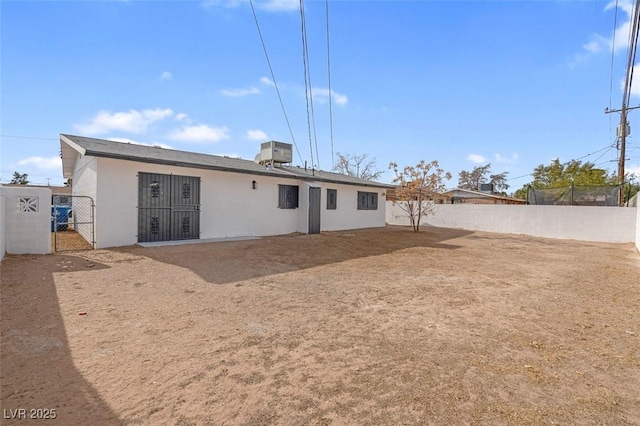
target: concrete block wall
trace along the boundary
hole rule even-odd
[[[521,234],[548,238],[569,239],[588,241],[621,243],[638,242],[637,208],[630,208],[579,206],[543,206],[521,205],[498,205],[445,204],[437,206],[435,214],[422,219],[421,223],[425,225],[491,232]],[[388,201],[386,220],[388,224],[409,225],[407,214],[398,206]]]
[[[47,254],[51,252],[51,190],[46,188],[20,187],[0,187],[0,191],[3,205],[2,231],[4,250],[0,247],[0,251],[10,254]]]
[[[635,208],[636,212],[636,232],[635,241],[636,247],[640,252],[640,206],[639,206]]]
[[[1,186],[0,187],[0,262],[5,254],[5,226],[6,228],[5,221],[5,196]]]

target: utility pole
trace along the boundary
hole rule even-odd
[[[627,120],[627,113],[629,109],[629,101],[633,76],[633,69],[635,62],[636,50],[637,46],[640,21],[640,0],[634,2],[633,16],[632,16],[629,41],[627,66],[626,71],[625,84],[622,105],[620,110],[621,114],[621,119],[618,134],[620,139],[619,148],[619,154],[618,175],[620,187],[618,205],[624,207],[624,195],[625,175],[626,137],[628,134],[629,126]]]

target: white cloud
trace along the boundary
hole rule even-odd
[[[112,138],[108,138],[108,140],[114,141],[116,142],[120,142],[133,144],[147,146],[158,146],[162,148],[169,149],[174,149],[171,146],[163,143],[148,143],[138,142],[128,138],[121,138],[116,137]]]
[[[265,1],[256,2],[256,6],[260,9],[268,11],[294,11],[299,10],[299,0],[267,0]]]
[[[632,81],[630,93],[633,96],[640,96],[640,81],[638,78],[634,78]],[[639,76],[640,68],[640,64],[633,66],[633,75],[635,76]],[[625,81],[624,77],[620,83],[621,90],[624,92]]]
[[[513,163],[517,161],[519,157],[518,153],[514,153],[509,157],[510,156],[505,157],[500,154],[496,153],[495,158],[496,162],[501,163]]]
[[[172,79],[172,73],[167,71],[163,71],[160,77],[163,81],[164,80],[168,81]]]
[[[267,77],[263,76],[262,78],[261,76],[260,82],[264,84],[265,85],[271,86],[275,87],[275,83],[270,79]]]
[[[230,139],[229,130],[226,126],[220,127],[212,127],[203,124],[203,125],[184,126],[181,130],[177,130],[170,134],[169,138],[176,140],[189,142],[206,143],[210,142],[214,143],[224,139]]]
[[[254,3],[255,7],[259,9],[272,12],[291,11],[299,10],[299,0],[255,0]],[[218,8],[224,8],[228,9],[235,8],[243,4],[248,4],[249,0],[204,0],[201,4],[201,6],[207,9]]]
[[[480,164],[487,163],[487,159],[483,156],[478,154],[469,154],[466,158],[476,164]]]
[[[264,131],[257,129],[253,130],[247,130],[246,135],[247,139],[254,141],[266,141],[268,138],[267,134]]]
[[[608,11],[615,8],[617,3],[618,8],[626,15],[619,20],[620,24],[614,30],[614,34],[610,37],[605,37],[599,34],[594,34],[589,42],[583,45],[583,49],[590,53],[596,53],[605,50],[609,51],[613,49],[617,51],[628,48],[631,21],[631,17],[633,12],[633,5],[631,0],[620,0],[616,1],[612,1],[606,5],[604,10]]]
[[[220,92],[225,96],[232,97],[243,97],[248,95],[257,94],[261,93],[259,89],[253,86],[247,89],[224,89]]]
[[[108,111],[99,111],[93,119],[88,123],[73,125],[77,130],[85,134],[90,135],[104,134],[114,130],[116,130],[139,134],[145,132],[151,124],[173,116],[173,111],[167,108],[165,109],[157,108],[155,109],[147,109],[140,111],[132,109],[126,112],[118,112],[112,113]]]
[[[625,176],[629,176],[633,178],[635,182],[640,183],[640,165],[631,166],[627,165],[625,168]]]
[[[60,169],[62,164],[60,156],[47,157],[33,156],[18,161],[18,166],[34,166],[38,169],[44,169],[48,170],[55,169]]]
[[[174,119],[178,121],[181,121],[188,120],[188,115],[185,113],[179,113],[175,115]]]
[[[233,8],[237,7],[241,4],[245,3],[249,0],[205,0],[201,2],[201,6],[206,9],[214,8],[218,7],[227,8]]]
[[[325,101],[330,95],[335,103],[342,106],[346,105],[348,101],[348,96],[344,95],[338,93],[333,90],[329,90],[328,88],[312,88],[312,93],[314,97],[321,101]]]

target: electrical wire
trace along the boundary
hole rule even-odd
[[[292,141],[299,158],[302,163],[303,161],[301,155],[294,137],[290,122],[287,115],[286,111],[273,69],[271,63],[260,27],[253,3],[253,0],[249,0],[249,1],[254,19],[259,36],[263,49],[270,72],[278,97],[283,113],[286,122],[289,130]]]
[[[611,53],[610,78],[609,110],[612,108],[612,103],[613,81],[614,64],[615,48],[615,41],[617,25],[618,7],[618,0],[615,1],[614,16],[614,21],[612,38]],[[609,134],[611,135],[613,130],[612,127],[612,117],[613,116],[609,115]]]
[[[617,25],[618,7],[618,0],[615,1],[614,16],[614,20],[612,40],[611,51],[610,79],[610,84],[609,109],[613,108],[612,107],[612,102],[613,80],[614,61],[615,45],[615,41]]]
[[[570,160],[561,164],[563,167],[571,163],[571,161],[578,161],[590,156],[601,152],[605,150],[608,150],[592,162],[596,163],[599,159],[612,149],[614,148],[614,145],[609,145],[597,150],[584,155],[575,159]],[[533,176],[533,173],[530,173],[511,178],[505,180],[505,182],[516,180],[529,176]],[[595,163],[594,165],[595,168]]]
[[[329,115],[330,137],[331,151],[332,167],[332,171],[335,171],[335,160],[334,147],[333,126],[332,103],[332,96],[331,73],[330,51],[329,10],[329,0],[325,0],[326,31],[327,53],[327,65],[328,77],[329,99]]]
[[[312,130],[315,137],[315,141],[317,165],[320,169],[320,164],[317,143],[317,136],[315,130],[315,118],[313,104],[313,99],[309,60],[308,51],[306,24],[304,9],[304,0],[299,0],[301,21],[302,47],[302,52],[304,75],[307,118],[308,134],[312,167],[316,165],[314,161],[312,138]]]
[[[55,138],[51,138],[35,137],[24,136],[8,135],[0,134],[0,137],[6,138],[23,139],[42,140],[49,140],[56,141],[59,139]]]

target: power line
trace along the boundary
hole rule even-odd
[[[23,139],[42,140],[49,140],[56,141],[59,139],[55,138],[51,138],[35,137],[26,136],[8,135],[0,134],[0,137],[6,138]]]
[[[256,26],[261,42],[266,59],[270,72],[279,100],[291,137],[294,146],[301,162],[303,162],[302,158],[298,149],[288,117],[285,108],[282,98],[268,54],[266,46],[259,24],[258,20],[253,3],[253,0],[249,0],[252,12]]]
[[[611,54],[610,77],[610,86],[609,107],[611,110],[612,104],[613,79],[614,62],[615,50],[615,40],[617,24],[618,6],[618,0],[616,0],[615,5],[614,12],[615,10],[614,17],[614,22],[612,39]],[[612,130],[612,118],[613,117],[609,116],[609,133],[611,136]]]
[[[315,118],[313,104],[313,99],[309,60],[306,25],[306,21],[304,11],[304,0],[299,0],[300,7],[301,21],[302,45],[302,52],[304,73],[305,87],[308,132],[312,166],[314,165],[312,137],[312,128],[315,136],[316,155],[318,168],[320,167],[319,155],[317,145],[317,136],[315,130]]]
[[[609,108],[611,109],[612,105],[612,101],[613,79],[614,59],[615,47],[615,40],[617,24],[618,6],[618,0],[615,1],[614,16],[614,20],[612,40],[611,53],[610,79],[610,87]]]
[[[332,101],[331,69],[330,52],[329,10],[329,0],[325,0],[326,31],[327,47],[327,63],[328,77],[329,99],[329,114],[330,136],[331,151],[332,167],[332,171],[335,170],[335,160],[334,149],[333,128]]]
[[[585,158],[603,151],[608,150],[592,162],[593,163],[597,161],[609,151],[614,148],[614,144],[608,145],[602,148],[584,155],[575,159],[570,160],[561,164],[563,167],[571,163],[571,161],[578,161]],[[533,173],[529,173],[517,177],[511,178],[505,180],[506,182],[515,180],[530,176],[533,176]],[[594,164],[594,168],[596,165]]]

